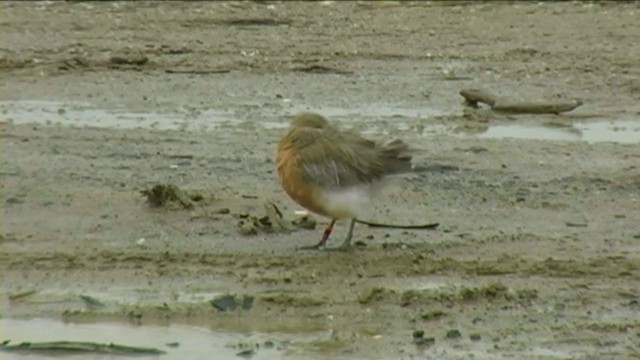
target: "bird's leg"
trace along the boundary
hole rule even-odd
[[[325,228],[323,235],[320,241],[316,244],[311,246],[306,246],[300,247],[297,249],[302,250],[315,250],[324,247],[331,234],[333,230],[333,228],[337,219],[332,219],[332,220],[329,225]]]
[[[327,250],[341,251],[349,249],[351,245],[351,241],[356,221],[356,219],[352,218],[350,222],[349,229],[346,237],[343,243],[339,246],[334,248],[326,249]]]

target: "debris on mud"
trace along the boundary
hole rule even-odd
[[[430,346],[434,344],[435,342],[435,338],[433,337],[425,337],[425,332],[422,330],[414,330],[412,334],[412,339],[414,344],[418,346]]]
[[[367,304],[383,302],[395,302],[399,305],[404,307],[412,305],[442,303],[451,304],[451,303],[474,302],[488,300],[492,301],[501,300],[509,302],[522,302],[526,303],[537,297],[537,291],[532,289],[523,289],[513,290],[498,282],[491,282],[482,286],[476,287],[456,287],[436,289],[412,289],[400,291],[389,289],[382,287],[376,287],[363,291],[358,298],[358,302],[362,304]],[[446,314],[441,311],[435,311],[422,314],[420,318],[427,321],[445,316]]]
[[[168,204],[173,202],[177,202],[185,209],[192,209],[194,206],[193,201],[198,201],[198,199],[202,199],[202,195],[198,194],[192,194],[188,195],[176,185],[172,184],[156,184],[150,188],[141,191],[141,194],[147,197],[148,203],[153,207],[163,207]]]
[[[80,298],[85,302],[88,307],[93,308],[98,308],[105,307],[106,305],[97,299],[91,296],[85,295],[79,295]]]
[[[307,214],[299,216],[298,217],[293,220],[292,219],[292,224],[300,228],[304,229],[313,230],[315,229],[317,225],[317,221],[311,215]]]
[[[130,355],[158,355],[165,354],[165,351],[153,348],[128,346],[111,343],[106,344],[90,342],[72,341],[38,342],[24,342],[14,345],[9,345],[7,340],[0,345],[0,350],[9,352],[34,353],[66,353],[70,352],[77,353],[98,353],[107,354]]]
[[[114,55],[109,58],[109,63],[115,67],[130,66],[140,66],[144,65],[148,63],[149,59],[146,55],[139,53],[123,53]]]
[[[262,343],[255,342],[249,342],[251,341],[234,343],[226,345],[226,347],[239,350],[235,355],[242,358],[249,359],[256,355],[260,349],[271,350],[282,350],[288,347],[288,341],[279,342],[276,346],[275,341],[267,340]]]
[[[266,18],[258,17],[248,18],[224,19],[216,22],[223,25],[234,26],[269,26],[290,25],[292,21],[285,19]]]
[[[246,235],[255,235],[261,232],[267,233],[288,232],[298,229],[305,229],[312,230],[316,228],[317,222],[313,216],[309,214],[300,215],[290,221],[286,221],[283,214],[273,202],[268,201],[264,203],[265,215],[260,217],[248,214],[239,214],[240,220],[238,223],[238,227],[241,234]]]
[[[460,90],[460,95],[465,98],[466,103],[473,107],[477,107],[479,102],[489,105],[493,111],[508,113],[531,114],[556,114],[571,111],[582,105],[582,101],[578,100],[568,101],[546,101],[524,102],[515,102],[499,98],[495,95],[485,90],[473,89]]]
[[[199,75],[222,74],[231,72],[231,68],[203,69],[185,69],[179,68],[181,69],[175,68],[177,69],[166,69],[164,73],[173,74],[178,74]]]
[[[17,293],[11,294],[9,294],[9,300],[12,301],[20,301],[38,292],[34,289],[28,289],[30,290],[22,291]]]
[[[428,311],[424,312],[419,315],[419,318],[425,321],[427,321],[436,320],[446,316],[446,312],[439,310],[435,310],[433,311]]]
[[[391,295],[392,297],[394,294],[392,291],[382,287],[373,287],[362,292],[358,298],[358,302],[361,304],[368,304],[380,301]]]
[[[466,301],[470,301],[482,299],[493,299],[501,295],[505,295],[508,289],[504,284],[497,282],[491,282],[480,287],[476,287],[470,288],[464,287],[459,290],[459,295],[461,300]]]
[[[303,307],[311,307],[324,305],[326,302],[325,300],[306,295],[304,296],[285,293],[277,293],[261,296],[260,299],[263,302],[267,302],[273,304],[286,306]]]
[[[228,311],[232,311],[236,309],[237,304],[234,296],[232,295],[225,295],[212,300],[211,299],[211,303],[213,307],[219,310],[224,312]]]
[[[245,349],[247,350],[243,350],[237,353],[236,356],[244,358],[248,358],[246,359],[253,357],[256,353],[257,352],[253,349]]]
[[[250,310],[253,304],[254,297],[249,295],[244,296],[241,304],[238,303],[235,296],[231,295],[224,295],[211,300],[210,302],[213,307],[219,310],[224,312],[228,311],[232,311],[236,309],[239,304],[243,310]]]
[[[295,68],[292,70],[299,72],[313,73],[328,74],[338,74],[342,75],[353,74],[353,71],[326,66],[322,65],[315,64],[313,65],[304,66]]]
[[[382,223],[378,223],[357,219],[356,220],[357,223],[364,224],[374,228],[384,228],[407,229],[424,229],[431,230],[436,229],[440,224],[436,222],[432,223],[418,224],[410,225],[396,224]]]
[[[447,330],[446,337],[448,339],[458,339],[462,336],[460,331],[456,329],[452,329],[448,331]]]

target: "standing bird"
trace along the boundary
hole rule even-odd
[[[324,247],[337,220],[346,218],[351,220],[347,236],[343,243],[333,250],[342,250],[349,247],[357,217],[363,210],[367,200],[383,185],[384,178],[388,175],[408,172],[412,170],[411,161],[412,157],[408,145],[397,138],[381,145],[361,137],[355,133],[339,130],[329,124],[327,120],[319,114],[306,112],[295,115],[291,122],[289,130],[278,143],[276,158],[277,171],[282,187],[293,200],[308,210],[331,219],[320,241],[316,245],[303,247],[299,249],[318,249]]]

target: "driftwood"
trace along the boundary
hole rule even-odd
[[[460,91],[460,95],[464,97],[467,103],[476,106],[478,102],[484,103],[490,106],[492,110],[500,112],[510,113],[547,114],[557,114],[573,110],[582,104],[581,100],[565,101],[544,101],[522,102],[515,102],[500,98],[495,95],[483,90],[475,89],[466,89]]]
[[[0,351],[50,353],[54,352],[91,353],[116,354],[121,355],[161,355],[166,353],[165,351],[153,348],[128,346],[109,343],[100,343],[77,341],[32,342],[24,342],[14,345],[9,345],[7,340],[0,345]]]

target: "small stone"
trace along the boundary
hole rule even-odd
[[[300,216],[292,221],[293,225],[294,225],[300,228],[309,230],[313,230],[315,229],[317,225],[317,221],[316,220],[313,216],[307,214],[305,215]]]
[[[251,309],[252,306],[255,298],[253,296],[246,295],[243,299],[242,308],[243,310],[247,310]]]
[[[244,220],[241,224],[240,229],[241,234],[246,235],[255,235],[258,233],[257,228],[253,222],[248,222],[250,221],[244,222]]]
[[[456,329],[452,329],[447,332],[446,337],[448,339],[456,339],[461,337],[461,335],[460,331]]]
[[[434,337],[427,337],[429,338],[425,338],[415,339],[414,342],[417,346],[430,346],[434,344],[436,340],[435,339]]]
[[[231,311],[236,309],[237,304],[234,296],[232,295],[225,295],[212,300],[211,301],[212,306],[221,311]]]
[[[244,358],[248,358],[246,359],[253,357],[256,353],[254,349],[246,349],[248,350],[244,350],[237,353],[236,356]]]
[[[8,204],[20,204],[24,203],[24,200],[21,199],[16,197],[11,197],[5,200],[7,201],[4,201]]]
[[[446,313],[440,310],[436,310],[434,311],[430,311],[420,314],[420,318],[423,320],[428,321],[434,320],[446,316]]]
[[[142,65],[146,64],[149,60],[149,58],[142,54],[123,54],[119,55],[115,55],[110,58],[109,62],[114,65]]]

